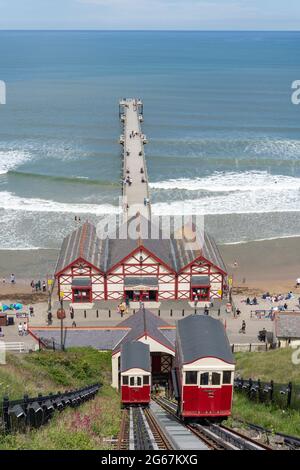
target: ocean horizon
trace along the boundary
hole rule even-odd
[[[195,212],[205,215],[205,225],[219,243],[239,243],[247,241],[300,236],[300,107],[291,104],[292,82],[300,78],[299,50],[300,31],[283,31],[101,30],[1,30],[0,35],[0,79],[5,81],[7,88],[7,104],[0,107],[0,225],[0,249],[58,248],[62,240],[74,227],[74,216],[80,214],[81,219],[96,222],[104,214],[117,212],[121,186],[121,147],[118,142],[121,128],[118,118],[118,100],[124,96],[141,97],[144,103],[144,118],[143,129],[149,140],[146,155],[154,214],[177,214],[183,202]]]

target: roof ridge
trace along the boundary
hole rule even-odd
[[[86,221],[82,227],[82,231],[80,240],[79,253],[80,257],[83,257],[84,255],[84,244],[86,240],[87,236],[87,230],[88,224]]]

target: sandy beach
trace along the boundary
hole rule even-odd
[[[300,274],[300,237],[258,241],[228,245],[220,245],[221,252],[228,269],[228,273],[233,275],[234,286],[254,290],[259,292],[267,290],[276,293],[286,292],[294,288],[296,279]],[[31,293],[30,284],[31,280],[45,279],[49,276],[53,275],[58,254],[57,250],[6,250],[0,250],[0,296],[12,293]],[[11,272],[16,275],[16,285],[11,287],[9,280]],[[6,279],[6,283],[1,282],[4,276]],[[236,261],[238,266],[233,266]]]
[[[229,274],[233,274],[233,286],[246,287],[260,291],[269,291],[272,293],[280,293],[295,289],[296,280],[300,275],[300,237],[259,241],[237,244],[220,246],[220,249],[227,266]],[[235,262],[237,262],[237,266],[233,267]]]
[[[30,284],[32,280],[36,281],[40,280],[42,281],[53,275],[58,255],[58,250],[50,250],[44,249],[42,250],[0,250],[0,295],[20,293],[30,293],[31,289]],[[10,274],[15,274],[16,282],[15,286],[10,284]],[[5,279],[6,283],[3,283],[3,279]]]

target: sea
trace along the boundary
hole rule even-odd
[[[119,143],[121,129],[118,113],[118,101],[125,96],[142,98],[144,105],[143,130],[149,141],[146,152],[153,212],[157,214],[178,214],[183,205],[204,216],[205,226],[215,237],[218,243],[242,243],[253,240],[300,236],[300,107],[292,103],[292,83],[300,78],[300,32],[67,31],[0,31],[0,79],[6,83],[7,96],[5,105],[0,105],[0,249],[58,248],[64,237],[76,226],[75,216],[95,222],[105,216],[119,211],[122,148]]]

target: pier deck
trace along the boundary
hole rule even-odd
[[[120,102],[120,118],[124,126],[124,132],[120,138],[120,142],[123,146],[123,169],[122,173],[123,179],[122,183],[123,195],[125,198],[123,211],[127,215],[127,219],[133,216],[138,212],[149,220],[151,216],[151,209],[149,193],[148,175],[147,170],[144,150],[144,146],[146,142],[146,138],[142,132],[140,123],[143,119],[143,106],[141,101],[134,99],[125,99]]]

